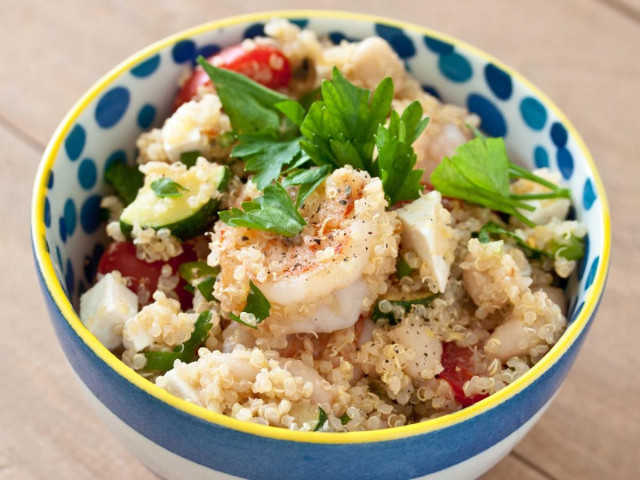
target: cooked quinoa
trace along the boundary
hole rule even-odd
[[[331,79],[334,66],[352,85],[374,91],[387,76],[393,80],[392,108],[400,113],[416,101],[430,122],[411,144],[425,190],[391,205],[385,177],[348,163],[331,169],[302,202],[288,215],[301,226],[293,235],[261,229],[246,223],[217,219],[216,212],[224,210],[239,215],[265,206],[268,187],[258,188],[257,170],[245,169],[245,159],[232,153],[243,137],[233,134],[234,118],[210,81],[195,85],[193,72],[185,72],[177,108],[161,127],[142,134],[137,141],[140,191],[129,206],[119,191],[101,202],[110,214],[106,232],[114,241],[101,261],[96,285],[81,298],[81,317],[90,330],[129,366],[167,391],[194,404],[237,419],[294,430],[359,431],[401,426],[449,414],[491,395],[526,373],[559,339],[567,324],[563,282],[577,266],[585,225],[568,218],[569,198],[532,199],[511,216],[459,198],[444,197],[431,183],[431,175],[445,157],[452,157],[460,146],[473,140],[479,119],[459,106],[444,104],[421,89],[387,42],[377,37],[337,44],[283,20],[274,20],[265,26],[266,35],[237,45],[246,52],[272,52],[264,69],[248,77],[297,100]],[[199,229],[177,230],[181,216],[161,224],[157,219],[173,215],[177,200],[195,212],[212,210]],[[511,195],[544,194],[552,189],[522,177],[509,185]],[[293,204],[303,187],[285,181],[284,202]],[[532,173],[560,187],[560,176],[542,168]],[[220,55],[208,60],[214,65],[246,73]],[[167,368],[149,368],[153,359],[169,358]],[[286,84],[274,85],[286,72],[291,71]],[[256,305],[269,304],[266,318]],[[145,194],[154,202],[139,208]],[[289,174],[284,165],[276,184]],[[482,235],[488,224],[499,229]]]

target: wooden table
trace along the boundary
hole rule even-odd
[[[640,321],[635,317],[640,310],[640,195],[637,188],[640,183],[640,0],[531,0],[439,1],[395,2],[379,0],[350,0],[350,10],[383,15],[422,24],[453,35],[496,55],[531,79],[555,100],[581,131],[601,170],[613,213],[613,258],[608,287],[598,318],[571,373],[549,411],[515,450],[483,479],[539,480],[544,479],[640,479],[640,376],[638,372]],[[31,186],[43,149],[63,115],[89,86],[115,64],[155,40],[206,20],[267,9],[322,7],[340,9],[345,2],[229,0],[185,2],[158,1],[3,0],[0,21],[0,143],[4,168],[0,176],[0,195],[3,232],[0,238],[1,285],[0,349],[0,479],[72,479],[155,478],[119,444],[86,406],[54,337],[37,284],[31,255],[28,223]]]

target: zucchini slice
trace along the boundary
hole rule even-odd
[[[381,302],[385,301],[390,303],[393,306],[400,306],[408,313],[413,305],[421,305],[428,306],[434,299],[438,297],[438,294],[419,292],[409,294],[400,292],[390,292],[377,300],[371,318],[376,322],[383,320],[387,320],[389,324],[394,325],[398,323],[392,311],[383,312],[380,307]]]
[[[144,228],[152,228],[157,230],[163,228],[169,229],[173,235],[183,240],[187,240],[204,232],[216,216],[222,192],[226,191],[232,173],[227,166],[210,164],[204,165],[199,164],[182,171],[172,171],[166,176],[181,186],[179,196],[165,197],[158,196],[152,188],[152,182],[163,177],[156,175],[146,175],[144,185],[139,191],[134,201],[125,208],[120,217],[120,226],[124,235],[130,238],[134,222]],[[203,188],[210,189],[210,185],[214,186],[213,192],[200,198],[200,193]]]

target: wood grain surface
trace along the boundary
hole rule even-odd
[[[612,266],[604,301],[580,355],[551,408],[512,453],[482,478],[486,480],[601,479],[640,479],[640,376],[638,369],[640,326],[640,192],[640,0],[490,0],[414,1],[350,0],[348,10],[381,15],[421,24],[454,35],[491,53],[523,73],[550,96],[571,119],[586,140],[602,174],[611,205],[613,232]],[[131,456],[89,410],[82,398],[55,338],[37,284],[29,240],[29,204],[34,174],[46,143],[65,113],[87,88],[115,64],[153,41],[204,21],[249,12],[287,8],[315,8],[344,9],[345,2],[332,0],[318,1],[202,0],[183,2],[164,0],[43,1],[31,0],[0,0],[0,149],[3,168],[0,177],[0,211],[3,229],[0,238],[0,350],[4,361],[0,373],[0,479],[152,479],[157,478]]]

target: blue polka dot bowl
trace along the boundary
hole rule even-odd
[[[508,453],[544,412],[572,365],[596,311],[606,280],[610,248],[609,214],[603,186],[587,148],[568,120],[544,94],[513,70],[492,57],[464,43],[425,28],[374,17],[342,12],[281,12],[276,14],[338,41],[377,35],[387,39],[425,89],[447,102],[463,105],[480,116],[483,130],[489,135],[504,136],[512,157],[528,167],[547,166],[559,172],[571,187],[576,217],[588,225],[587,254],[567,286],[570,325],[560,340],[534,368],[500,392],[464,410],[423,423],[377,431],[342,434],[299,432],[247,423],[209,411],[174,397],[130,370],[92,336],[79,320],[77,309],[79,296],[92,283],[106,240],[100,213],[100,199],[107,191],[103,172],[112,161],[134,162],[136,138],[142,131],[159,124],[169,114],[179,76],[198,54],[211,55],[221,48],[263,33],[263,26],[274,14],[261,14],[216,21],[167,38],[132,56],[98,81],[70,111],[54,135],[46,151],[35,182],[31,223],[33,248],[43,292],[59,341],[85,393],[98,413],[136,456],[162,477],[173,479],[287,478],[364,479],[465,479],[478,477]]]

